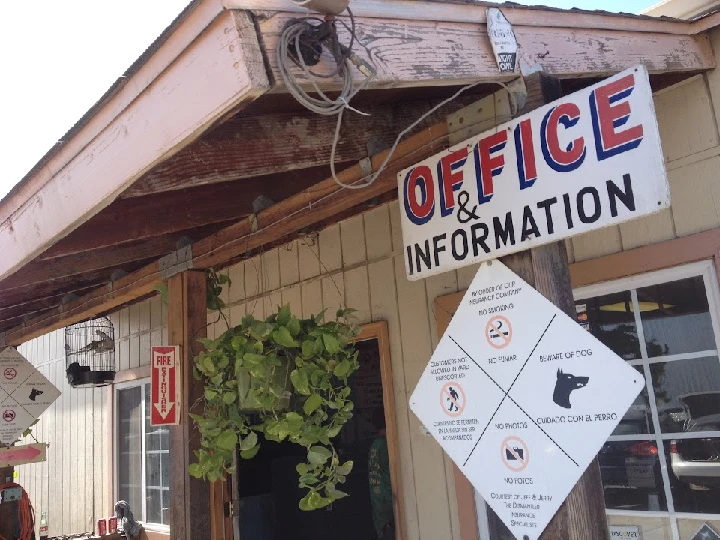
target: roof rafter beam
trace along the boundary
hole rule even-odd
[[[331,177],[316,184],[289,198],[262,211],[257,214],[257,229],[246,220],[237,223],[193,244],[193,264],[195,268],[219,268],[255,249],[278,241],[300,229],[312,226],[379,196],[397,189],[396,175],[401,170],[448,147],[448,126],[443,122],[429,127],[399,144],[386,169],[370,187],[358,190],[341,189]],[[116,308],[124,304],[154,293],[156,285],[163,281],[157,260],[116,281],[108,288],[99,288],[59,308],[48,310],[7,331],[5,335],[8,344],[16,345],[50,331]],[[340,181],[347,184],[363,181],[365,171],[358,163],[338,174]],[[372,166],[375,171],[387,156],[387,150],[372,157]]]
[[[376,66],[377,74],[370,87],[395,88],[417,86],[459,85],[480,81],[494,82],[512,79],[517,75],[499,73],[485,26],[477,23],[415,20],[399,20],[356,17],[357,53]],[[716,67],[709,36],[567,27],[516,26],[514,30],[519,46],[520,61],[531,65],[540,64],[546,72],[560,78],[603,77],[639,64],[645,65],[651,73],[706,71]],[[276,54],[280,36],[287,22],[297,17],[297,13],[279,12],[268,16],[259,23],[267,56],[276,81],[281,81]],[[320,87],[326,90],[338,90],[339,79],[318,80]],[[337,25],[342,41],[349,42],[348,31],[341,25]],[[364,76],[354,69],[357,83],[364,82]],[[329,66],[332,60],[325,57],[324,65]]]
[[[217,127],[200,141],[188,147],[144,177],[122,195],[127,198],[172,190],[323,166],[328,167],[337,118],[304,112],[245,117],[238,116]],[[359,161],[368,155],[368,143],[378,141],[390,146],[398,132],[437,104],[438,100],[402,104],[361,107],[369,116],[346,113],[336,153],[336,163]],[[457,100],[428,118],[416,131],[441,119],[450,112],[478,99],[476,97]]]
[[[689,21],[629,14],[577,9],[567,10],[542,6],[530,6],[503,4],[497,4],[514,27],[523,26],[557,28],[588,28],[602,30],[669,33],[686,35],[700,33],[708,28],[706,20],[712,16],[695,21]],[[370,18],[454,22],[486,24],[488,3],[475,3],[471,0],[353,0],[352,7],[353,13],[359,17]],[[292,12],[312,16],[314,12],[285,0],[222,0],[227,9],[262,11]]]

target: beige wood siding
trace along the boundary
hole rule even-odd
[[[18,481],[28,492],[39,520],[42,511],[48,512],[51,536],[93,531],[97,519],[113,515],[114,496],[111,492],[112,482],[111,473],[113,433],[109,406],[112,387],[89,389],[75,389],[68,385],[65,372],[64,331],[58,330],[23,344],[17,349],[61,391],[61,396],[40,418],[40,422],[32,429],[36,441],[49,444],[46,462],[17,467]],[[109,317],[114,326],[116,342],[116,369],[122,370],[150,364],[150,346],[167,342],[167,312],[159,297],[150,299],[120,310]],[[34,438],[30,437],[22,442],[34,442]]]
[[[327,310],[327,317],[332,317],[337,309],[344,306],[356,309],[359,323],[386,320],[389,327],[398,431],[400,448],[408,540],[460,540],[452,465],[436,442],[424,434],[416,417],[408,409],[409,397],[429,359],[437,340],[433,300],[467,285],[472,271],[449,272],[424,281],[410,282],[405,277],[398,203],[391,203],[372,208],[362,214],[272,250],[262,256],[246,260],[228,269],[232,282],[227,293],[229,321],[234,325],[247,313],[265,317],[287,302],[295,313],[308,316]],[[209,314],[210,336],[216,336],[224,330],[225,322]]]
[[[581,261],[720,227],[720,138],[718,134],[718,111],[720,105],[720,74],[715,70],[705,75],[699,75],[655,94],[655,105],[671,191],[671,208],[660,213],[613,227],[575,237],[571,241],[574,260]],[[715,31],[712,35],[714,47],[720,46],[720,31]]]

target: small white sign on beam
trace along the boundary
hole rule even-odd
[[[602,82],[572,94],[470,139],[399,173],[398,184],[407,275],[411,281],[637,218],[669,208],[670,195],[647,69],[637,66]]]

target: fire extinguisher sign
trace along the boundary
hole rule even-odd
[[[155,426],[164,425],[178,425],[180,421],[180,404],[179,397],[180,393],[179,374],[179,346],[154,346],[152,350],[151,379],[151,425]]]

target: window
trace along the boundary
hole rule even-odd
[[[690,530],[689,520],[720,520],[720,361],[718,357],[717,279],[709,261],[575,290],[578,322],[645,376],[646,388],[631,407],[598,455],[607,507],[610,515],[630,515],[654,517],[669,525],[672,539],[686,538],[685,529]]]
[[[169,430],[165,427],[154,427],[150,425],[150,385],[147,381],[117,385],[116,398],[116,453],[117,498],[128,502],[136,518],[146,523],[165,526],[169,525]]]

